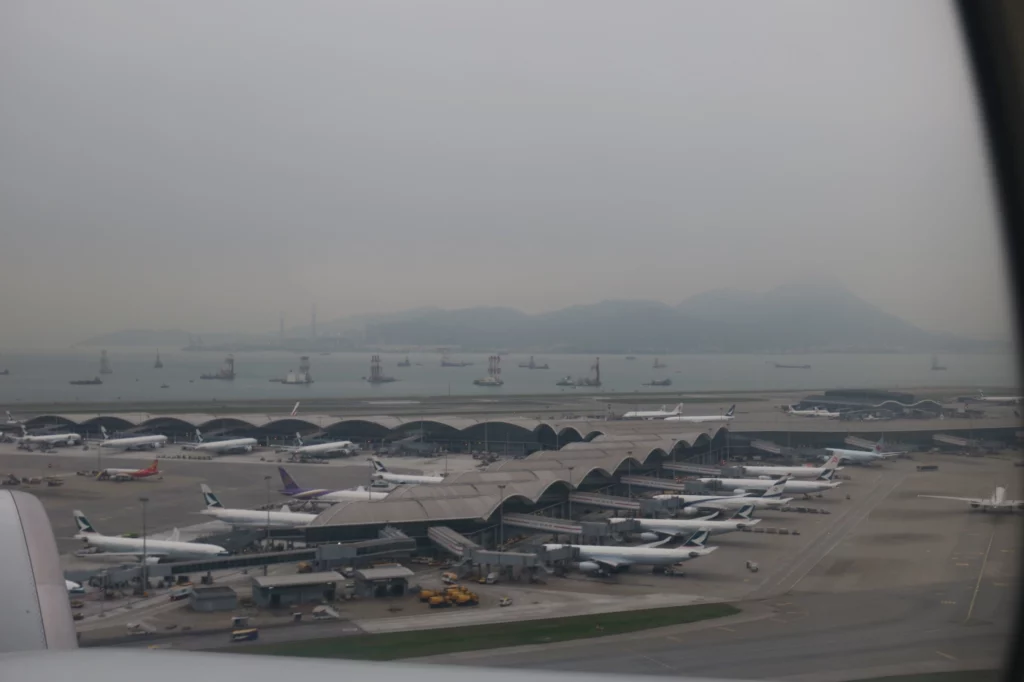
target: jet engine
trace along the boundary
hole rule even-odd
[[[653,542],[659,540],[659,534],[652,532],[644,532],[639,535],[642,541],[649,542]]]
[[[602,569],[600,565],[596,562],[590,561],[584,561],[580,562],[578,566],[580,571],[587,573],[601,573]]]

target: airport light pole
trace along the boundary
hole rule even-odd
[[[568,466],[569,476],[569,487],[568,510],[568,515],[570,522],[572,519],[572,502],[571,497],[573,489],[573,474],[574,466]]]
[[[265,474],[264,479],[266,487],[267,499],[266,505],[267,515],[265,537],[265,545],[264,552],[270,552],[270,484],[271,476]],[[263,571],[265,577],[268,573],[268,564],[264,562]]]
[[[499,534],[498,551],[501,552],[503,547],[503,540],[504,536],[503,527],[503,520],[504,492],[507,484],[497,484],[500,491],[499,514],[500,514],[499,529]]]
[[[143,496],[138,499],[142,505],[142,538],[143,542],[142,571],[142,591],[144,595],[148,587],[148,565],[147,542],[146,514],[147,510],[148,497]]]

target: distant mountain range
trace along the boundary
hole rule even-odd
[[[810,285],[788,285],[760,294],[724,289],[700,293],[674,306],[654,301],[622,300],[575,306],[535,315],[504,307],[481,307],[452,310],[426,308],[383,315],[352,316],[318,324],[318,342],[332,338],[339,348],[396,347],[450,347],[470,351],[510,350],[515,351],[576,353],[793,352],[968,352],[998,349],[998,344],[923,330],[858,298],[840,286],[817,283]],[[80,345],[186,346],[196,336],[179,330],[128,330],[87,339]],[[269,348],[280,341],[278,333],[261,335],[202,334],[204,345]],[[309,337],[309,327],[292,327],[286,347],[291,348],[300,337]]]

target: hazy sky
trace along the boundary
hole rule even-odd
[[[0,346],[64,345],[101,331],[130,327],[177,327],[195,331],[274,330],[281,310],[304,323],[315,300],[322,321],[348,314],[423,306],[508,305],[535,312],[610,298],[678,300],[707,289],[729,286],[760,291],[802,277],[837,276],[855,293],[922,326],[983,337],[1004,335],[1009,326],[1000,249],[971,86],[952,10],[936,1],[823,2],[523,0],[295,1],[215,0],[184,2],[6,0],[0,7]]]

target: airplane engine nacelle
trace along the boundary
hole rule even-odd
[[[738,496],[746,494],[748,492],[744,489],[740,488],[733,491],[733,494]]]
[[[759,475],[757,478],[760,480],[771,480],[771,477],[766,475]]]
[[[685,507],[678,512],[684,516],[697,516],[699,512],[699,509],[695,507]]]
[[[691,559],[696,558],[702,556],[701,552],[695,551],[691,551],[690,553],[689,551],[689,556]]]
[[[579,562],[579,570],[586,573],[598,573],[602,571],[601,567],[598,563],[590,561]]]
[[[984,505],[981,504],[976,502],[972,502],[968,505],[973,509],[978,509],[983,507]]]
[[[659,538],[658,534],[651,532],[644,532],[639,535],[642,541],[649,542],[653,542],[658,540]]]
[[[248,445],[244,447],[244,451],[247,453],[253,452],[252,451],[254,446]]]

